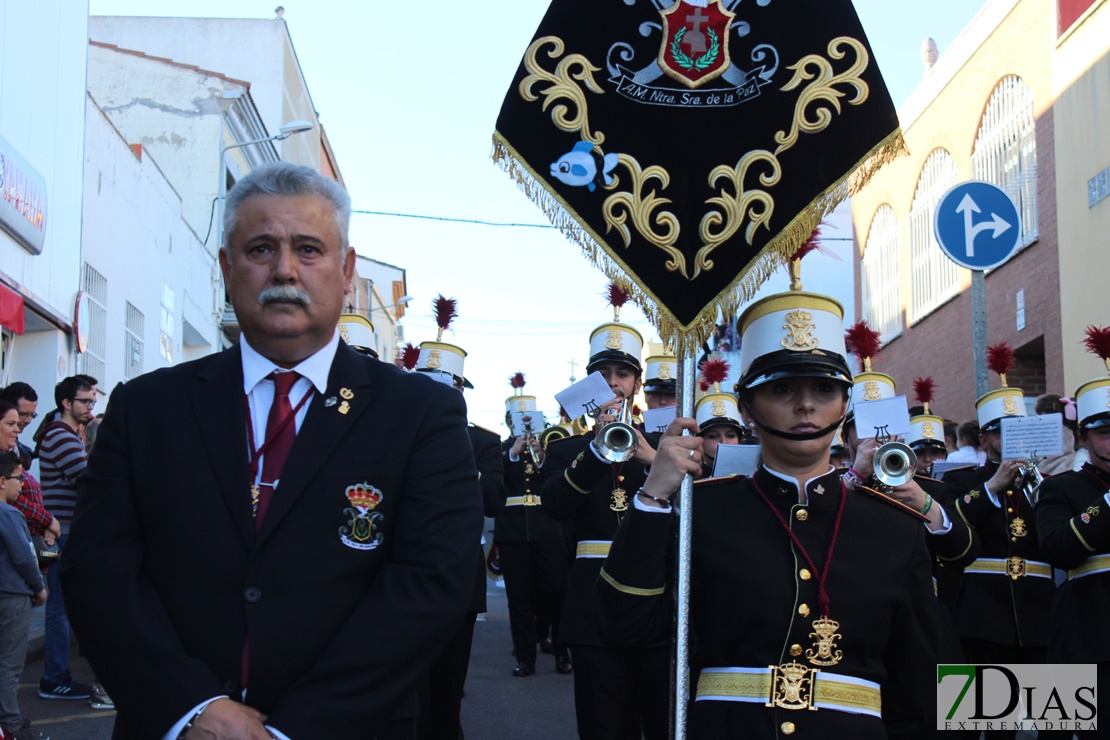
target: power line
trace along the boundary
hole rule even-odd
[[[561,230],[565,227],[559,227],[549,224],[542,224],[511,222],[503,222],[429,215],[365,210],[361,209],[352,209],[351,213],[355,214],[426,220],[455,223],[495,227],[548,229]],[[820,241],[852,241],[852,237],[822,237]],[[570,228],[578,230],[575,226]]]

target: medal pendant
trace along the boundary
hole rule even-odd
[[[628,506],[627,499],[627,492],[621,488],[617,488],[612,491],[612,500],[610,506],[611,510],[618,512],[623,512],[627,510]]]
[[[253,484],[250,489],[252,513],[252,517],[257,514],[260,498],[260,488],[258,484]]]
[[[1014,538],[1027,536],[1028,532],[1025,522],[1021,517],[1014,517],[1011,521],[1009,527]]]
[[[843,651],[838,648],[835,640],[842,639],[842,635],[838,633],[839,623],[826,617],[822,617],[812,623],[814,631],[808,636],[816,640],[812,648],[806,650],[806,657],[811,664],[822,666],[833,666],[838,664],[843,657]]]
[[[536,506],[537,504],[534,494],[528,493],[525,497],[524,506]]]
[[[526,474],[530,475],[535,473],[534,469],[533,464],[529,463],[525,465],[525,474]]]

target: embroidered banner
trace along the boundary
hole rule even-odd
[[[863,186],[878,168],[905,150],[896,113],[850,0],[680,0],[554,0],[526,52],[500,112],[494,137],[494,159],[591,260],[630,292],[665,341],[673,341],[681,355],[697,348],[711,332],[719,308],[731,316],[840,201]]]

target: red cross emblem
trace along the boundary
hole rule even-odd
[[[675,3],[661,14],[663,22],[663,42],[660,49],[658,61],[664,73],[690,88],[696,88],[720,76],[730,64],[729,49],[729,31],[735,15],[721,7],[720,0],[711,0],[705,8],[694,6],[683,0]]]

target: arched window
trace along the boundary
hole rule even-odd
[[[955,161],[946,150],[939,148],[930,153],[920,174],[910,213],[910,243],[911,283],[910,321],[915,322],[957,293],[959,288],[960,268],[943,253],[936,241],[933,225],[935,210],[942,195],[956,183],[957,171]]]
[[[1014,202],[1021,217],[1021,247],[1034,242],[1038,235],[1036,204],[1036,146],[1032,91],[1018,76],[1010,75],[1001,80],[992,93],[982,118],[971,160],[973,177],[996,185],[1008,193]]]
[[[884,343],[899,335],[902,330],[899,267],[898,220],[891,206],[883,204],[876,212],[867,235],[861,267],[862,275],[862,300],[864,317],[872,328],[878,331]]]

